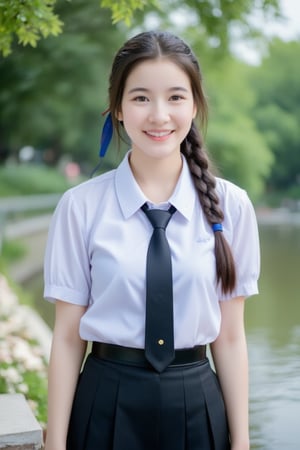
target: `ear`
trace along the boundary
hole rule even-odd
[[[123,115],[122,111],[120,111],[116,113],[116,117],[118,121],[123,121]]]
[[[193,112],[193,116],[192,116],[194,120],[197,115],[197,111],[198,113],[196,103],[194,103]]]

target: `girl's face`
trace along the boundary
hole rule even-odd
[[[192,119],[196,116],[197,110],[194,100],[189,78],[184,71],[171,61],[167,59],[158,59],[139,63],[132,71],[127,78],[122,98],[121,109],[117,116],[118,120],[123,121],[126,132],[131,140],[132,148],[132,153],[149,158],[164,158],[180,152],[180,145],[190,130]]]

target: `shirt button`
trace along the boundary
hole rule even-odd
[[[164,343],[165,343],[163,339],[159,339],[158,342],[158,344],[161,345],[159,346],[164,345]]]

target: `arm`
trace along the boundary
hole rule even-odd
[[[80,370],[86,349],[86,342],[81,340],[79,333],[79,325],[80,319],[87,308],[60,301],[57,301],[55,322],[49,368],[48,390],[48,423],[45,450],[66,450],[66,439],[70,414],[75,390]]]
[[[231,300],[220,302],[221,314],[221,328],[220,333],[216,341],[211,344],[211,350],[215,367],[221,386],[224,398],[228,419],[231,442],[231,450],[249,450],[248,400],[248,363],[247,348],[244,325],[244,297],[238,297]]]

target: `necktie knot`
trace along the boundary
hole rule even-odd
[[[154,229],[159,228],[161,228],[165,230],[172,216],[176,209],[172,206],[167,210],[153,209],[149,209],[147,205],[145,203],[142,208],[147,217]]]

